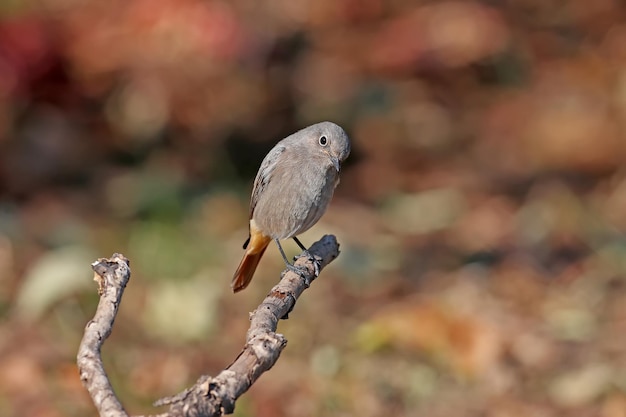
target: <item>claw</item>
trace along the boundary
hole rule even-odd
[[[286,265],[287,269],[299,275],[305,282],[307,289],[310,285],[310,280],[307,278],[308,272],[307,268],[299,267],[291,264],[287,264],[289,265]]]
[[[313,256],[312,261],[314,267],[314,271],[315,277],[318,277],[320,273],[321,259],[320,257],[314,257]]]
[[[319,256],[315,256],[310,253],[311,252],[305,251],[300,255],[299,254],[298,258],[302,257],[306,257],[313,265],[315,278],[316,277],[318,277],[320,273],[320,269],[321,259]]]
[[[306,250],[304,250],[301,254],[296,256],[295,259],[296,260],[304,257],[313,264],[313,272],[315,277],[318,277],[320,273],[321,258],[319,256],[315,256]],[[305,268],[296,266],[290,263],[286,263],[286,267],[291,271],[297,274],[305,280],[305,284],[307,288],[310,286],[311,280],[307,278],[308,272]]]

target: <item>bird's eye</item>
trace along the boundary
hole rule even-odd
[[[319,144],[324,147],[328,144],[327,136],[323,135],[319,138]]]

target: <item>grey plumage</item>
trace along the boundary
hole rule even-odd
[[[308,127],[297,132],[280,141],[268,154],[262,162],[254,183],[250,207],[250,218],[255,220],[258,227],[273,239],[287,239],[305,232],[319,220],[325,211],[332,197],[339,180],[339,166],[350,154],[350,141],[344,130],[339,126],[330,122],[323,122]],[[323,146],[319,144],[321,136],[327,136],[327,145]]]
[[[262,162],[254,182],[250,205],[250,236],[244,245],[246,252],[233,278],[232,287],[235,292],[240,291],[248,285],[261,258],[270,241],[276,241],[287,266],[293,268],[288,262],[278,240],[292,238],[302,247],[296,236],[311,228],[321,217],[326,210],[338,183],[341,164],[350,154],[350,141],[345,131],[339,126],[330,122],[322,122],[303,129],[280,141],[268,154]]]

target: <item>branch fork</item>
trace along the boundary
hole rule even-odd
[[[300,256],[296,257],[295,265],[300,273],[287,270],[281,274],[281,278],[258,307],[250,315],[250,326],[247,332],[245,345],[233,363],[214,377],[202,375],[194,385],[178,394],[157,400],[154,406],[170,406],[168,411],[157,416],[162,417],[200,417],[217,416],[233,413],[237,399],[264,373],[276,363],[287,342],[283,335],[276,333],[279,319],[286,319],[300,296],[318,276],[322,269],[339,255],[339,245],[333,235],[325,235]],[[93,319],[87,325],[78,351],[77,360],[81,380],[89,393],[101,417],[115,417],[128,416],[113,390],[105,371],[100,354],[103,343],[111,333],[124,290],[130,278],[131,272],[128,259],[117,253],[108,259],[102,258],[93,263],[94,279],[97,283],[100,300]]]

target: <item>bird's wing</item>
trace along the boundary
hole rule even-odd
[[[275,168],[282,155],[284,154],[286,147],[282,145],[277,145],[268,153],[262,162],[254,182],[250,205],[249,218],[252,219],[253,213],[261,194],[271,180]]]

